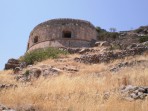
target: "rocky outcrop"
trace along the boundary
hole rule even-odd
[[[42,65],[37,67],[30,66],[25,70],[21,72],[19,73],[21,74],[16,75],[15,78],[17,81],[26,82],[30,82],[31,80],[38,79],[40,77],[45,77],[43,78],[51,77],[55,77],[63,73],[64,72],[70,73],[72,74],[79,71],[78,67],[74,66],[65,65],[65,66],[59,68],[52,66],[46,65]]]
[[[128,86],[123,86],[120,90],[123,100],[124,99],[132,101],[132,100],[143,99],[141,100],[145,99],[148,94],[148,87],[138,86],[126,85]]]
[[[15,68],[17,72],[19,70],[17,69],[21,69],[26,67],[26,63],[24,62],[20,62],[19,60],[12,58],[11,59],[10,58],[6,64],[5,63],[5,68],[4,69],[6,70],[11,69],[15,70]]]
[[[9,59],[7,63],[5,65],[5,69],[4,67],[5,70],[10,69],[15,69],[15,68],[20,66],[20,62],[16,59],[12,59],[14,58],[10,59]]]
[[[18,81],[24,82],[28,82],[34,79],[37,79],[42,76],[42,77],[46,77],[51,76],[49,77],[53,76],[51,77],[59,75],[62,71],[62,70],[51,66],[45,65],[41,65],[43,66],[35,67],[31,67],[20,74],[18,75],[16,75],[15,79]]]

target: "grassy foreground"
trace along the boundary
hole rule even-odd
[[[38,64],[37,65],[45,64],[49,64],[57,67],[65,65],[65,64],[72,65],[79,67],[79,72],[71,74],[65,72],[59,76],[45,79],[46,78],[40,78],[37,80],[30,83],[20,83],[16,82],[13,78],[14,76],[12,71],[0,71],[0,83],[8,83],[17,84],[19,88],[2,90],[0,92],[0,102],[12,108],[16,109],[21,106],[25,106],[32,105],[40,111],[148,111],[148,97],[144,100],[137,100],[132,102],[123,100],[120,96],[118,89],[120,86],[129,84],[133,85],[142,86],[148,86],[148,66],[142,64],[137,66],[129,67],[124,68],[117,72],[118,73],[107,71],[110,66],[120,62],[126,61],[139,60],[148,60],[148,55],[144,55],[146,56],[129,57],[123,60],[118,60],[108,64],[103,64],[105,63],[100,64],[88,65],[77,63],[73,61],[69,61],[62,63],[57,63],[53,60],[49,59]],[[106,96],[105,93],[110,93],[110,97]]]

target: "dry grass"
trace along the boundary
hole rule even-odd
[[[39,109],[39,111],[148,111],[148,99],[141,101],[139,100],[131,102],[123,100],[120,97],[117,90],[121,85],[125,85],[129,84],[141,86],[148,86],[148,66],[143,65],[132,67],[128,67],[121,70],[117,73],[113,73],[106,71],[110,65],[113,65],[117,63],[125,61],[138,60],[147,60],[148,56],[138,56],[134,58],[127,58],[123,60],[114,61],[109,64],[101,64],[87,65],[78,63],[71,61],[60,62],[56,62],[53,60],[49,60],[36,64],[39,65],[46,64],[58,67],[61,67],[66,64],[79,67],[80,69],[76,76],[67,76],[63,74],[57,77],[49,78],[45,79],[40,77],[37,81],[35,81],[30,85],[25,86],[25,87],[18,83],[18,88],[0,91],[0,102],[11,107],[16,108],[27,105],[31,105]],[[0,81],[8,83],[10,82],[15,84],[16,82],[12,79],[12,75],[10,75],[11,71],[2,71],[0,74]],[[110,97],[108,100],[104,95],[105,92],[110,92]],[[101,74],[103,71],[103,75]]]
[[[8,70],[6,71],[0,71],[0,84],[7,84],[16,83],[15,79],[14,81],[13,71],[12,70]]]

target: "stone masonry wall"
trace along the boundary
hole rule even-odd
[[[96,39],[96,30],[94,26],[89,22],[81,20],[73,19],[53,19],[55,20],[50,20],[42,23],[35,27],[33,31],[31,32],[28,44],[28,50],[40,48],[44,47],[48,47],[52,46],[57,47],[55,46],[59,47],[62,43],[62,46],[71,47],[82,47],[86,46],[86,47],[90,46],[87,44],[93,39],[97,40]],[[63,32],[65,31],[70,31],[71,33],[71,38],[63,38]],[[35,43],[33,42],[35,37],[38,37],[38,43]],[[53,45],[54,42],[52,41],[57,40],[57,41],[58,42]],[[74,40],[75,38],[75,42]],[[70,45],[67,45],[68,44]]]

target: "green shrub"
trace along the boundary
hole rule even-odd
[[[148,36],[144,36],[140,37],[139,41],[140,43],[148,41]]]
[[[99,33],[108,32],[104,29],[101,29],[101,27],[96,27],[96,31]]]
[[[69,53],[66,51],[60,50],[56,48],[46,48],[44,49],[39,49],[26,53],[22,58],[21,56],[21,61],[24,62],[26,62],[27,65],[32,64],[36,63],[34,62],[39,62],[45,60],[49,58],[54,58],[52,59],[59,57],[61,55],[65,55]]]

